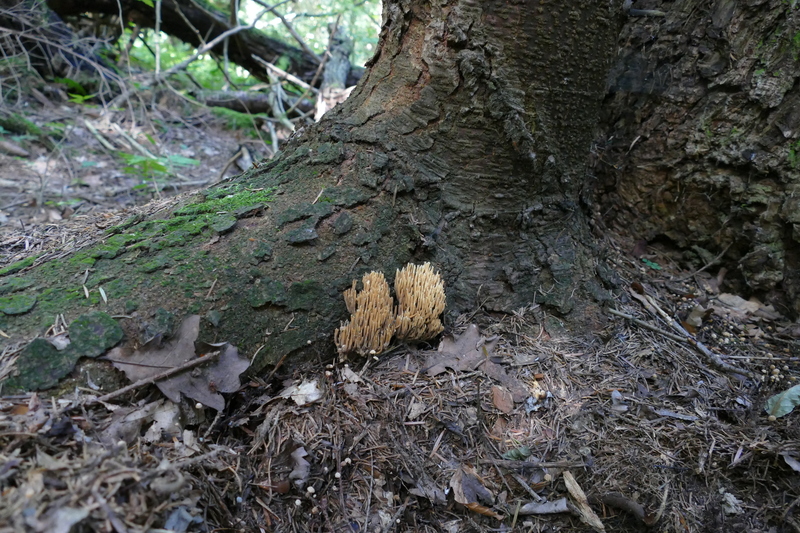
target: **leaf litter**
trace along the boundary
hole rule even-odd
[[[654,288],[642,280],[642,289],[651,299],[619,301],[616,308],[640,322],[611,314],[600,336],[562,336],[547,330],[548,318],[536,305],[500,319],[476,315],[477,325],[460,318],[437,350],[401,348],[356,368],[335,362],[280,369],[270,384],[254,378],[243,386],[215,387],[227,400],[214,419],[184,401],[164,398],[152,388],[135,389],[114,400],[96,401],[96,392],[80,390],[44,401],[36,393],[0,399],[0,531],[156,530],[313,531],[445,531],[528,530],[638,532],[653,524],[653,531],[778,531],[794,523],[795,505],[779,496],[796,494],[800,435],[794,411],[770,423],[764,410],[768,396],[791,388],[800,353],[787,325],[765,315],[717,313],[713,298],[699,302],[695,288]],[[697,324],[694,336],[721,359],[765,376],[760,389],[749,378],[709,366],[707,355],[674,333],[655,306],[680,320],[689,318]],[[168,365],[198,358],[195,327],[189,322],[170,340],[140,349],[154,358],[172,345],[183,356]],[[236,375],[245,367],[241,358],[226,371]],[[749,325],[757,327],[764,335],[748,336]],[[205,374],[199,385],[207,390],[211,378]],[[222,348],[201,346],[198,353]],[[514,387],[526,391],[513,398]]]
[[[211,363],[155,382],[163,394],[175,403],[181,403],[181,394],[218,411],[222,411],[225,406],[225,400],[221,393],[230,393],[236,391],[241,385],[239,377],[249,366],[249,360],[240,357],[236,348],[228,343],[217,345],[208,345],[200,357],[212,350],[219,351],[218,359]],[[200,316],[192,314],[183,321],[171,339],[163,342],[157,337],[130,354],[123,348],[112,350],[108,356],[114,366],[123,371],[130,380],[135,382],[156,376],[166,369],[178,367],[198,357],[196,343],[199,334]]]

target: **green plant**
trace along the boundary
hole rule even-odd
[[[164,157],[153,158],[145,156],[123,153],[119,153],[120,156],[126,164],[122,169],[125,173],[139,177],[143,182],[133,187],[134,190],[142,190],[147,189],[151,186],[146,182],[152,179],[152,184],[157,192],[161,189],[158,180],[164,178],[174,172],[174,167],[183,167],[200,165],[200,161],[178,155],[172,155]]]
[[[789,151],[787,157],[787,159],[792,169],[797,168],[800,161],[800,154],[799,156],[800,148],[800,139],[794,143],[795,144],[790,145]]]
[[[225,128],[233,130],[246,130],[254,128],[254,119],[260,114],[251,114],[239,112],[225,108],[216,107],[212,109],[213,114],[218,117],[224,119]]]

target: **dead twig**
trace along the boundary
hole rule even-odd
[[[690,345],[697,350],[708,359],[712,366],[719,370],[729,374],[737,374],[742,375],[754,380],[758,379],[754,372],[736,367],[725,362],[718,355],[714,353],[703,344],[686,331],[679,323],[670,316],[657,304],[653,298],[645,294],[636,299],[647,304],[648,310],[660,317],[681,335],[679,342],[684,342]],[[621,313],[610,310],[614,314],[618,315]],[[652,329],[648,325],[648,329]]]
[[[130,391],[152,383],[166,379],[174,375],[203,364],[216,360],[220,352],[212,352],[202,357],[191,360],[177,367],[174,367],[153,376],[138,381],[115,391],[89,401],[89,405],[96,403],[105,402],[118,397]]]
[[[280,19],[294,39],[298,42],[302,50],[315,59],[319,64],[323,60],[315,53],[310,48],[301,37],[286,18],[279,13],[276,8],[286,2],[282,2],[274,6],[270,6],[262,0],[253,0],[258,4],[264,7],[275,16]]]
[[[688,343],[687,339],[666,331],[658,327],[636,318],[629,314],[623,313],[614,309],[607,310],[612,314],[628,319],[638,325],[655,332],[677,342]]]

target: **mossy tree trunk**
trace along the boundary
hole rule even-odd
[[[159,307],[178,315],[192,312],[209,317],[203,336],[235,343],[249,356],[257,351],[255,370],[285,357],[333,351],[332,332],[347,315],[341,292],[368,270],[380,270],[392,280],[395,270],[409,262],[431,261],[444,275],[450,316],[480,308],[507,312],[540,303],[583,324],[596,325],[598,303],[609,296],[602,279],[607,277],[593,245],[581,201],[587,158],[622,11],[614,2],[477,1],[473,0],[386,2],[380,48],[352,96],[313,127],[296,135],[280,158],[206,191],[201,197],[174,210],[170,217],[119,228],[99,246],[18,274],[33,285],[16,294],[35,294],[38,302],[30,312],[3,318],[2,329],[17,339],[42,331],[59,311],[73,318],[90,306],[137,317],[121,320],[129,338],[139,339]],[[81,281],[87,265],[93,269],[86,284],[92,298],[86,301]],[[109,300],[106,306],[98,294],[101,286]]]

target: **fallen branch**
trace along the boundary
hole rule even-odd
[[[652,298],[646,295],[642,295],[639,299],[652,312],[658,315],[680,334],[680,336],[671,334],[653,326],[651,326],[631,316],[609,308],[610,313],[620,316],[633,321],[639,325],[660,333],[674,340],[688,344],[693,347],[708,359],[711,365],[718,370],[726,373],[743,375],[755,380],[758,378],[754,372],[736,367],[725,362],[718,355],[714,353],[703,344],[686,331],[681,325],[660,308]]]
[[[270,12],[280,19],[294,39],[295,39],[300,46],[302,50],[315,59],[318,63],[322,62],[321,58],[308,46],[286,18],[278,12],[276,8],[286,2],[282,2],[274,6],[270,6],[261,0],[253,0],[258,4],[266,8]]]
[[[182,70],[195,61],[202,55],[211,50],[218,44],[229,37],[243,31],[254,29],[256,24],[269,10],[263,10],[253,21],[252,23],[244,26],[239,26],[230,29],[222,33],[204,45],[196,49],[193,54],[183,61],[158,74],[154,75],[150,80],[133,89],[127,89],[121,94],[110,103],[114,106],[125,100],[134,92],[138,90],[147,88],[162,81],[171,75]]]
[[[116,398],[130,391],[168,378],[184,371],[209,362],[216,360],[219,355],[219,351],[194,359],[192,359],[182,365],[168,369],[160,373],[140,380],[129,385],[100,397],[92,399],[87,403],[90,405],[97,403],[105,402]],[[115,361],[118,363],[124,364],[124,361]]]
[[[319,91],[315,88],[289,73],[255,55],[250,56],[256,61],[279,76],[292,83],[316,95]]]

